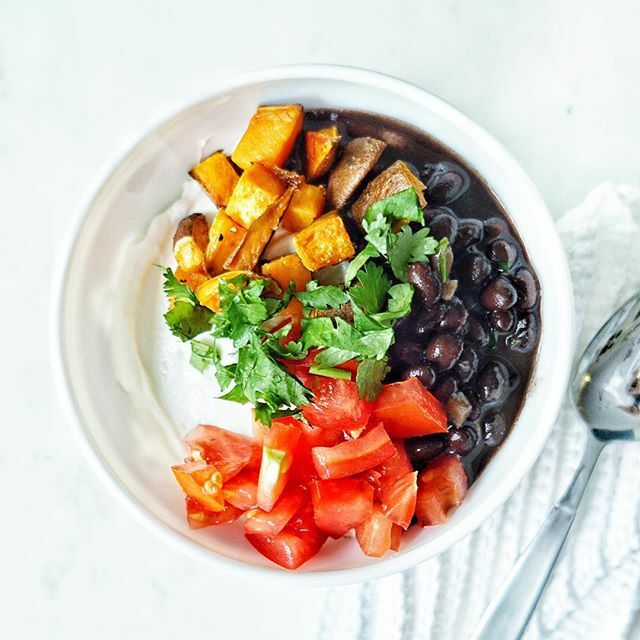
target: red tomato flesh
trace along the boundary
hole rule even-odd
[[[286,485],[289,470],[293,461],[293,455],[299,440],[301,433],[298,420],[291,418],[281,418],[273,421],[269,431],[265,436],[258,484],[257,499],[258,507],[265,511],[271,511]]]
[[[243,511],[255,508],[257,503],[258,472],[252,469],[245,469],[224,484],[222,490],[222,496],[227,503]]]
[[[418,479],[416,514],[419,524],[425,526],[442,524],[446,522],[450,510],[460,504],[466,494],[468,486],[468,480],[462,464],[458,458],[452,455],[441,455],[426,467],[421,473]]]
[[[403,531],[401,527],[396,524],[393,524],[391,532],[391,542],[390,549],[394,551],[399,551],[402,537],[402,533]]]
[[[418,493],[417,478],[418,472],[414,471],[398,477],[384,476],[381,480],[380,501],[383,511],[388,519],[406,530],[410,525],[416,509],[417,491]]]
[[[431,394],[424,387],[416,378],[410,378],[405,381],[384,385],[381,393],[378,397],[373,408],[373,418],[377,419],[382,421],[389,435],[396,438],[405,438],[447,431],[447,418],[445,410],[441,403]]]
[[[373,509],[373,489],[365,479],[351,479],[323,480],[313,480],[310,487],[315,523],[323,531],[336,538],[343,536],[350,530],[361,524],[370,517]]]
[[[396,450],[393,444],[382,425],[378,425],[357,439],[343,442],[332,447],[313,447],[312,452],[313,460],[317,473],[321,479],[331,479],[347,477],[365,471],[374,467],[395,454]]]
[[[316,527],[311,509],[304,509],[295,515],[280,533],[275,536],[252,534],[245,534],[248,541],[264,556],[273,562],[287,569],[294,570],[316,555],[328,537]]]
[[[372,515],[366,521],[356,528],[356,538],[364,554],[370,557],[380,558],[390,549],[393,541],[393,537],[392,533],[394,524],[385,516],[379,505],[374,505]]]
[[[199,425],[186,436],[184,440],[190,451],[197,451],[207,463],[214,466],[222,475],[225,481],[235,475],[242,469],[248,466],[257,469],[260,464],[260,447],[253,439],[215,426],[207,425]]]
[[[222,476],[215,466],[207,464],[204,460],[196,462],[190,462],[172,467],[172,471],[177,481],[187,496],[199,503],[202,507],[210,511],[219,512],[224,510],[225,506],[221,491],[222,485]]]
[[[302,489],[298,487],[293,487],[285,490],[275,504],[272,510],[268,512],[261,509],[254,509],[247,513],[247,520],[245,521],[244,530],[246,534],[258,534],[276,536],[281,532],[302,505],[306,497]]]
[[[227,505],[223,511],[214,512],[203,508],[200,503],[188,496],[186,498],[186,506],[187,520],[188,524],[191,529],[199,529],[211,526],[229,523],[236,520],[242,515],[242,511],[231,505]]]

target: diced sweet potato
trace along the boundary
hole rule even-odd
[[[265,248],[274,232],[278,227],[295,189],[290,186],[279,199],[267,209],[265,213],[256,220],[248,229],[243,242],[235,254],[224,266],[230,270],[243,270],[250,271],[254,270]]]
[[[226,210],[227,215],[246,229],[265,212],[270,205],[277,201],[285,191],[286,185],[267,168],[259,164],[255,164],[245,171],[240,178],[229,200]]]
[[[184,271],[181,267],[177,267],[174,272],[175,277],[182,282],[186,283],[191,289],[195,291],[199,285],[208,280],[208,276],[203,273],[199,272],[195,272],[191,273]]]
[[[226,206],[239,178],[237,172],[224,154],[220,152],[216,152],[204,160],[189,172],[192,177],[197,180],[213,201],[217,206],[222,207]]]
[[[294,239],[296,250],[305,267],[311,271],[316,271],[321,268],[337,264],[354,256],[355,250],[344,224],[338,213],[334,211],[326,214],[317,219],[314,223],[297,233]]]
[[[220,302],[219,287],[221,282],[225,280],[231,280],[236,277],[243,274],[253,278],[255,275],[248,272],[238,270],[236,271],[229,271],[213,278],[207,280],[197,287],[195,292],[200,304],[207,307],[216,313],[220,311]]]
[[[341,139],[337,126],[334,125],[326,128],[314,131],[306,131],[305,136],[306,168],[306,176],[309,181],[314,181],[327,173],[335,161],[338,152]]]
[[[209,233],[209,240],[205,254],[207,271],[212,275],[217,275],[223,272],[225,262],[233,256],[240,246],[246,235],[246,230],[227,215],[225,211],[221,209],[218,212],[211,226]]]
[[[369,207],[376,202],[385,198],[413,187],[418,195],[420,206],[424,208],[427,204],[423,194],[425,186],[411,171],[404,161],[398,160],[382,172],[368,184],[362,193],[354,203],[351,209],[356,221],[361,222]]]
[[[351,140],[346,146],[343,155],[329,177],[327,192],[328,207],[342,209],[354,193],[364,178],[374,166],[387,146],[385,142],[374,138],[364,137]]]
[[[287,290],[291,281],[295,282],[296,291],[305,291],[307,283],[311,280],[311,273],[302,263],[299,257],[295,254],[291,254],[277,259],[267,263],[262,266],[262,273],[276,281],[283,291]]]
[[[295,144],[296,139],[302,128],[304,114],[302,105],[296,104],[273,106],[261,106],[253,116],[248,127],[232,155],[232,159],[237,165],[246,170],[254,163],[282,166],[290,154]]]
[[[297,172],[289,170],[276,166],[269,166],[270,169],[276,177],[280,179],[283,183],[289,186],[299,187],[305,183],[305,177]]]
[[[322,214],[324,210],[325,200],[325,191],[324,187],[305,184],[298,188],[292,197],[291,201],[282,221],[283,227],[292,232],[297,232],[308,226]]]
[[[179,266],[187,273],[204,272],[204,256],[208,240],[209,225],[204,215],[199,213],[195,213],[181,220],[178,225],[173,240],[173,246],[174,256]]]
[[[301,302],[296,298],[292,297],[288,305],[283,309],[279,312],[279,316],[284,317],[288,317],[291,322],[295,325],[300,325],[303,317],[303,306]]]

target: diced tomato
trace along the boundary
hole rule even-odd
[[[189,462],[182,465],[173,466],[172,470],[176,479],[187,496],[198,502],[201,506],[210,511],[219,512],[224,510],[225,506],[221,490],[223,482],[222,476],[215,466],[207,464],[204,460],[196,462]]]
[[[346,441],[331,447],[314,447],[312,451],[313,461],[320,479],[329,479],[342,478],[360,473],[376,466],[396,453],[396,449],[382,425],[378,425],[367,432],[358,439]]]
[[[357,384],[352,381],[315,376],[305,383],[312,391],[314,395],[312,402],[302,408],[302,414],[312,425],[329,429],[349,431],[356,430],[367,425],[372,412],[372,403],[359,397]]]
[[[290,482],[295,482],[306,486],[310,480],[317,476],[311,453],[311,447],[303,435],[299,440],[294,453],[293,462],[289,472]]]
[[[257,504],[258,472],[252,469],[245,469],[224,484],[222,490],[222,496],[226,502],[241,510],[245,511],[255,508]]]
[[[393,524],[391,532],[391,544],[390,548],[394,551],[399,551],[402,537],[402,533],[403,531],[401,527],[397,524]]]
[[[288,473],[294,458],[294,453],[300,437],[301,432],[298,420],[288,417],[274,420],[264,440],[263,451],[258,484],[257,501],[258,506],[265,511],[270,511],[285,488],[288,477]]]
[[[417,491],[418,491],[417,480],[418,471],[413,471],[397,477],[387,476],[383,476],[381,480],[380,500],[383,511],[389,520],[406,530],[410,525],[416,509]]]
[[[379,465],[377,469],[383,476],[397,477],[413,471],[413,468],[410,461],[403,443],[401,440],[394,440],[393,442],[395,449],[394,455],[390,457]]]
[[[328,429],[311,425],[301,420],[300,424],[304,438],[311,447],[318,446],[333,446],[344,440],[342,431],[334,429]]]
[[[245,533],[275,536],[281,532],[301,506],[306,497],[305,493],[301,487],[292,487],[285,490],[275,504],[273,508],[269,513],[260,509],[254,509],[247,513],[247,519],[244,526]]]
[[[325,480],[313,480],[310,487],[315,523],[321,530],[336,538],[343,536],[350,530],[361,524],[370,517],[373,509],[373,489],[365,479],[351,479]]]
[[[296,569],[313,557],[320,549],[326,540],[327,536],[317,528],[313,519],[312,511],[308,509],[302,509],[277,536],[269,536],[253,534],[244,534],[249,542],[263,555],[278,565],[291,570]]]
[[[382,421],[389,435],[396,438],[405,438],[447,431],[447,416],[443,405],[415,378],[410,378],[405,381],[384,385],[381,393],[378,397],[373,408],[373,417]]]
[[[391,548],[392,542],[393,523],[384,514],[379,505],[374,505],[373,512],[369,519],[356,528],[356,538],[364,554],[371,557],[380,558]]]
[[[315,357],[319,353],[319,349],[310,349],[306,357],[301,360],[291,360],[283,359],[280,361],[284,367],[302,383],[306,386],[308,386],[311,380],[317,377],[309,373],[309,368],[313,365]]]
[[[232,477],[242,469],[248,466],[255,469],[259,468],[261,452],[259,446],[252,438],[210,425],[199,425],[185,437],[184,441],[191,451],[197,451],[207,463],[216,467],[225,481]]]
[[[441,455],[428,465],[421,473],[418,479],[416,514],[419,524],[425,526],[442,524],[446,521],[449,510],[459,505],[466,494],[468,485],[468,480],[462,464],[458,458],[452,455]]]
[[[302,330],[300,324],[292,324],[291,328],[288,333],[281,341],[282,344],[286,346],[288,344],[293,341],[296,341],[300,339],[302,335]]]
[[[215,525],[230,523],[236,520],[242,515],[242,511],[231,505],[227,505],[224,510],[216,512],[208,510],[201,506],[201,504],[187,495],[186,500],[186,506],[187,520],[188,524],[191,529],[198,529]]]

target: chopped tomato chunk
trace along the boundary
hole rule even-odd
[[[207,463],[216,467],[225,481],[247,466],[257,469],[260,464],[260,448],[253,439],[215,426],[207,425],[199,425],[186,436],[184,440],[191,452],[196,451]]]
[[[395,449],[394,455],[390,457],[379,465],[376,469],[384,476],[397,477],[413,471],[413,468],[405,449],[404,444],[401,440],[394,440],[393,442]]]
[[[397,451],[382,425],[378,425],[357,439],[343,442],[332,447],[313,447],[312,452],[314,464],[319,477],[324,479],[344,478],[371,469],[390,457]]]
[[[280,418],[273,421],[269,430],[264,439],[262,459],[259,476],[257,498],[258,507],[266,511],[270,511],[285,488],[288,477],[288,472],[292,465],[294,457],[294,452],[298,443],[301,433],[298,420],[291,418]]]
[[[402,529],[398,524],[393,524],[391,532],[391,544],[390,548],[394,551],[399,551],[402,537]]]
[[[447,416],[443,405],[415,378],[410,378],[405,381],[384,385],[381,393],[378,397],[373,408],[373,417],[382,421],[389,435],[396,438],[405,438],[447,431]]]
[[[321,530],[336,538],[345,535],[348,531],[361,524],[370,517],[373,509],[373,489],[366,480],[349,478],[348,479],[326,480],[313,480],[310,487],[315,522]]]
[[[461,503],[467,491],[468,480],[462,464],[458,458],[452,455],[441,455],[426,467],[421,473],[418,479],[416,514],[419,523],[423,526],[443,524],[447,520],[448,512]]]
[[[296,512],[300,509],[306,497],[304,491],[299,487],[287,488],[282,494],[271,511],[267,512],[260,509],[254,509],[248,512],[244,527],[245,533],[252,534],[259,534],[277,536],[288,523]]]
[[[344,440],[342,431],[334,429],[328,429],[311,425],[301,421],[300,424],[305,441],[312,447],[317,446],[333,446]]]
[[[225,506],[221,490],[223,482],[222,476],[215,466],[207,464],[204,460],[196,462],[189,462],[182,465],[173,466],[172,470],[176,479],[187,496],[198,502],[201,506],[210,511],[219,512],[224,510]]]
[[[369,519],[356,528],[356,538],[364,554],[371,557],[381,558],[390,549],[393,541],[392,534],[394,524],[384,514],[379,505],[374,505],[373,511]]]
[[[413,471],[397,477],[388,476],[384,476],[381,480],[380,500],[383,511],[389,520],[406,530],[410,525],[415,512],[418,488],[417,483],[418,471]]]
[[[258,472],[252,469],[245,469],[224,484],[222,490],[222,496],[227,503],[244,511],[255,508],[257,503]]]
[[[278,565],[291,570],[296,569],[313,557],[320,549],[326,540],[327,536],[317,528],[313,519],[313,515],[310,509],[304,509],[297,513],[278,535],[273,536],[254,534],[245,534],[248,541],[263,555]]]
[[[242,511],[231,505],[226,505],[224,510],[216,512],[205,509],[199,502],[188,496],[186,498],[186,506],[187,520],[188,524],[191,529],[198,529],[215,525],[230,523],[236,520],[242,515]]]

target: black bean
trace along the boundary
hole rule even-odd
[[[515,313],[510,309],[503,310],[491,311],[488,315],[488,323],[490,327],[499,333],[505,334],[510,332],[515,325]]]
[[[488,258],[503,272],[509,271],[518,259],[518,249],[514,244],[502,238],[498,238],[490,243],[486,250]]]
[[[461,456],[465,456],[472,452],[477,443],[477,434],[472,428],[468,427],[450,429],[448,435],[449,439],[448,446],[448,452]]]
[[[509,389],[509,373],[505,365],[496,361],[491,361],[483,368],[478,376],[476,387],[479,401],[485,403],[499,402],[503,400]]]
[[[464,219],[459,222],[458,227],[458,233],[454,245],[454,249],[457,251],[465,249],[480,242],[483,238],[483,227],[480,221],[472,219]]]
[[[427,390],[431,389],[435,383],[436,379],[436,375],[433,369],[430,365],[422,364],[424,365],[415,365],[406,369],[400,376],[404,380],[411,378],[417,378]]]
[[[436,434],[408,439],[404,442],[406,452],[413,467],[420,470],[424,467],[447,448],[449,439],[447,434]]]
[[[473,345],[480,348],[486,347],[489,343],[490,339],[490,334],[483,321],[476,316],[472,315],[468,319],[466,337],[467,341]]]
[[[489,310],[509,309],[514,306],[517,300],[517,293],[515,288],[507,278],[503,276],[499,276],[489,282],[482,291],[480,298],[481,305]]]
[[[439,371],[446,371],[452,368],[461,354],[463,346],[462,340],[458,336],[447,334],[436,334],[428,343],[425,349],[425,356],[428,361],[434,364]]]
[[[441,205],[451,203],[465,193],[469,186],[470,180],[466,172],[459,166],[453,163],[447,162],[440,162],[434,165],[425,165],[424,171],[421,174],[426,181],[426,198],[429,203],[435,205]]]
[[[439,329],[444,332],[457,333],[465,326],[468,316],[467,310],[460,300],[452,300],[444,313],[443,317],[439,324]]]
[[[483,420],[482,425],[483,440],[488,446],[493,447],[498,446],[503,441],[508,429],[507,425],[501,413],[491,413]]]
[[[476,252],[471,252],[464,256],[458,269],[459,276],[465,286],[478,286],[484,283],[492,273],[492,267],[490,262],[483,254]]]
[[[538,288],[536,280],[531,271],[527,267],[522,267],[516,271],[512,279],[518,294],[517,306],[521,309],[532,309],[536,304],[538,300]]]
[[[472,408],[472,406],[468,399],[463,392],[458,391],[449,397],[445,406],[447,415],[451,423],[458,427],[462,426],[470,415]]]
[[[484,221],[484,228],[485,236],[489,239],[496,238],[502,236],[506,236],[509,232],[508,226],[502,219],[493,217],[488,219]]]
[[[431,306],[417,315],[414,324],[414,334],[416,338],[424,340],[436,328],[443,318],[446,310],[445,304],[441,303],[436,303]]]
[[[452,376],[446,376],[439,381],[433,393],[438,400],[443,404],[446,404],[450,397],[456,393],[458,389],[457,381]]]
[[[469,387],[464,387],[462,390],[469,401],[471,405],[471,411],[467,419],[471,421],[477,420],[480,416],[481,412],[481,406],[477,395],[473,389]]]
[[[469,345],[465,346],[461,355],[456,364],[455,371],[461,383],[466,384],[474,376],[477,371],[478,363],[478,357],[476,351]]]
[[[395,343],[390,350],[390,355],[392,364],[409,365],[415,365],[424,362],[424,349],[419,345],[411,341],[402,340]]]
[[[450,243],[454,241],[457,234],[458,225],[458,221],[452,214],[446,213],[440,213],[432,218],[430,222],[429,221],[430,234],[438,240],[440,240],[445,237],[449,239]]]
[[[511,336],[507,336],[506,343],[509,348],[520,353],[526,353],[532,350],[536,346],[538,335],[538,325],[536,317],[533,313],[526,313],[518,319],[515,328]]]
[[[425,263],[414,263],[409,265],[407,279],[415,288],[419,298],[424,306],[429,307],[439,300],[441,293],[441,278]]]

